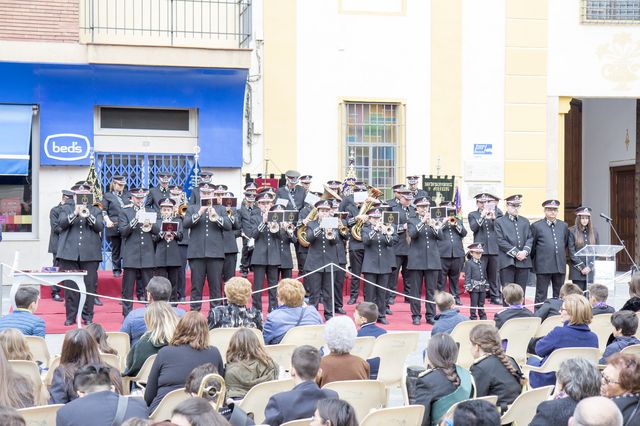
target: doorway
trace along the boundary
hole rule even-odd
[[[635,208],[634,197],[635,165],[625,165],[627,166],[610,167],[610,210],[614,225],[625,245],[631,257],[635,259]],[[617,270],[628,271],[632,265],[624,250],[618,253],[616,257],[616,262]],[[615,245],[620,244],[612,231],[610,243]]]

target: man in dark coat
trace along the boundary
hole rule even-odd
[[[150,188],[149,193],[146,200],[146,206],[153,208],[157,213],[160,209],[159,204],[161,199],[167,198],[171,196],[170,191],[170,180],[174,177],[174,173],[165,171],[157,174],[159,183],[157,187]]]
[[[531,255],[533,260],[533,265],[536,275],[536,288],[535,303],[542,303],[547,297],[549,284],[552,283],[553,297],[558,297],[560,289],[564,282],[567,262],[566,251],[568,246],[569,232],[568,225],[563,221],[557,219],[558,209],[561,203],[557,200],[551,199],[543,202],[545,218],[531,224],[531,231],[533,242]]]
[[[244,186],[244,198],[238,210],[238,214],[240,219],[242,242],[242,247],[240,265],[240,270],[243,277],[246,278],[249,272],[250,267],[251,255],[253,251],[253,241],[250,242],[247,232],[252,210],[255,206],[255,200],[257,188],[253,181]]]
[[[193,189],[192,187],[191,193],[189,199],[189,204],[200,205],[200,190],[199,185],[204,183],[212,185],[212,181],[213,173],[206,170],[202,170],[199,175],[197,184]]]
[[[455,222],[450,220],[446,222],[442,228],[442,239],[438,240],[437,243],[440,253],[441,263],[441,271],[438,282],[438,291],[446,291],[446,282],[449,281],[449,291],[457,305],[461,304],[459,293],[459,279],[464,263],[464,259],[465,253],[462,240],[467,235],[467,231],[462,221],[452,216]],[[442,202],[440,206],[450,209],[456,209],[451,202]]]
[[[50,229],[50,235],[48,248],[48,252],[52,254],[53,261],[52,266],[58,266],[56,253],[58,248],[59,236],[59,230],[57,227],[57,223],[60,211],[64,205],[74,198],[75,192],[66,189],[62,191],[62,197],[60,202],[53,207],[51,209],[49,213]],[[63,300],[60,294],[60,288],[52,285],[51,292],[53,300],[57,302],[62,302]]]
[[[438,248],[438,240],[443,239],[441,230],[430,217],[428,210],[431,202],[427,197],[414,199],[414,204],[416,208],[416,217],[410,219],[407,230],[411,241],[409,251],[408,268],[410,276],[412,296],[419,299],[422,293],[422,289],[426,288],[426,299],[432,303],[425,302],[426,316],[426,322],[433,325],[436,312],[434,302],[435,291],[438,284],[438,278],[441,271],[441,263],[440,252]],[[419,300],[411,299],[410,304],[413,325],[419,325],[421,316]]]
[[[420,176],[416,175],[412,175],[406,177],[409,190],[410,190],[414,198],[423,197],[429,197],[425,190],[418,187],[420,180]]]
[[[104,227],[101,210],[89,203],[85,204],[75,203],[71,199],[60,208],[56,228],[59,234],[58,246],[56,254],[61,271],[76,270],[85,270],[87,274],[84,279],[87,293],[95,293],[98,279],[97,271],[99,264],[102,260],[102,244],[101,233]],[[78,292],[66,290],[65,294],[66,326],[74,324],[76,320],[80,296]],[[85,325],[92,323],[93,317],[94,296],[87,295],[82,314],[82,319]],[[91,195],[91,188],[87,183],[72,186],[78,200],[81,200],[83,195]],[[65,281],[64,286],[77,289],[77,285],[72,281]]]
[[[469,213],[468,220],[470,228],[474,235],[474,243],[482,243],[485,250],[482,258],[486,265],[487,275],[487,279],[489,283],[489,294],[491,303],[496,304],[501,304],[501,293],[498,287],[499,255],[499,251],[495,226],[496,220],[502,216],[501,210],[497,207],[498,197],[485,193],[475,195],[477,210]]]
[[[504,286],[510,283],[517,283],[522,287],[524,295],[526,292],[526,286],[532,265],[530,256],[533,239],[531,235],[530,224],[529,220],[519,215],[519,210],[522,200],[522,196],[518,194],[506,198],[507,210],[507,214],[499,218],[495,222],[495,232],[497,236],[498,245],[500,249],[499,260],[500,275],[502,284]]]
[[[407,230],[409,220],[415,216],[415,208],[410,204],[413,200],[413,193],[404,185],[397,190],[399,195],[398,202],[391,210],[399,213],[398,234],[397,242],[394,244],[395,264],[395,270],[390,274],[389,285],[390,290],[398,291],[398,282],[400,271],[402,269],[403,285],[403,291],[406,295],[410,294],[410,281],[408,277],[407,268],[409,249],[409,240]],[[395,293],[388,293],[388,304],[395,303]],[[387,307],[387,315],[391,312]]]
[[[304,205],[305,189],[298,185],[300,173],[294,170],[289,170],[285,173],[286,181],[286,185],[279,188],[276,193],[276,198],[274,201],[279,204],[277,200],[286,200],[287,204],[282,206],[287,210],[296,210],[300,211]]]
[[[133,299],[134,285],[139,273],[140,277],[136,291],[138,300],[144,299],[146,285],[152,277],[155,266],[154,240],[159,234],[160,229],[156,221],[150,222],[139,222],[142,213],[154,213],[154,209],[144,206],[145,198],[149,192],[143,188],[132,188],[130,192],[132,205],[121,210],[118,221],[118,230],[123,239],[122,246],[122,260],[124,272],[122,283],[122,299]],[[132,302],[123,301],[123,316],[127,315],[132,309]]]
[[[113,277],[120,277],[122,269],[121,260],[121,248],[122,240],[118,230],[118,218],[123,208],[130,203],[129,197],[124,191],[126,184],[126,177],[117,175],[112,177],[111,190],[103,194],[102,206],[103,210],[102,213],[105,225],[106,237],[111,246]]]
[[[251,264],[254,274],[254,283],[253,290],[258,291],[264,288],[265,275],[267,280],[267,287],[272,287],[277,285],[279,269],[281,263],[280,232],[271,232],[268,222],[268,213],[272,205],[273,199],[270,193],[265,191],[259,194],[256,200],[258,208],[253,209],[249,224],[246,233],[249,238],[253,238],[255,242],[253,252],[251,258]],[[276,288],[271,288],[268,292],[268,311],[273,310],[277,305],[276,292]],[[253,294],[252,304],[255,309],[262,311],[262,292],[258,292]]]
[[[231,224],[231,229],[223,231],[224,250],[225,256],[223,267],[223,282],[235,276],[238,251],[237,238],[241,237],[241,221],[237,207],[225,206],[226,214]],[[222,197],[234,198],[234,194],[227,191],[226,185],[217,185],[213,195],[217,198],[219,204],[222,204]]]
[[[222,275],[225,255],[224,251],[223,230],[231,230],[231,223],[224,206],[210,204],[202,206],[202,200],[212,199],[213,186],[202,182],[199,187],[201,195],[201,204],[190,205],[184,217],[183,224],[184,228],[190,231],[188,255],[192,273],[191,278],[191,310],[200,310],[205,278],[209,286],[209,298],[214,299],[220,298],[222,293]],[[221,304],[220,300],[209,303],[211,308]]]
[[[350,297],[347,303],[351,305],[355,304],[357,300],[360,288],[360,277],[362,269],[362,262],[364,254],[364,246],[361,241],[356,240],[350,232],[348,237],[349,270],[352,274],[350,280]],[[354,195],[352,194],[344,197],[340,205],[339,210],[347,213],[346,223],[350,230],[353,228],[357,221],[362,202],[356,204],[354,201]],[[365,214],[359,218],[365,220]]]
[[[320,367],[320,354],[318,349],[308,345],[303,345],[294,350],[291,360],[292,365],[291,376],[294,381],[294,388],[289,391],[281,392],[271,396],[265,409],[265,417],[264,424],[275,426],[294,420],[309,418],[313,416],[318,401],[323,399],[338,398],[338,394],[334,390],[320,389],[315,381],[316,376]]]
[[[157,225],[159,229],[155,251],[155,275],[168,278],[171,283],[171,292],[170,301],[174,302],[178,301],[178,291],[179,277],[181,266],[181,258],[179,242],[183,239],[182,218],[174,216],[175,200],[168,198],[160,200],[160,215],[157,220]],[[163,222],[171,222],[177,225],[177,229],[174,231],[170,230],[162,231]]]

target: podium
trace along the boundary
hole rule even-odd
[[[615,255],[624,248],[622,245],[587,245],[575,253],[578,256],[586,258],[588,265],[593,265],[594,275],[593,282],[589,282],[589,275],[587,275],[587,287],[594,282],[605,285],[609,288],[610,294],[614,294],[614,287],[616,271]]]

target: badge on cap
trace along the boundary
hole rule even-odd
[[[559,200],[551,199],[543,202],[542,205],[545,208],[555,208],[555,209],[559,208],[560,204]]]
[[[328,201],[330,200],[321,200],[315,203],[315,207],[318,209],[331,209],[331,203]]]
[[[481,253],[484,252],[484,245],[481,243],[472,243],[467,247],[469,251],[477,252]]]
[[[576,208],[575,213],[576,215],[591,216],[592,209],[588,207],[584,206],[583,206]]]
[[[160,207],[171,207],[175,206],[175,202],[173,199],[169,198],[162,198],[159,203]]]
[[[506,198],[505,199],[505,200],[508,205],[517,206],[521,205],[522,201],[522,195],[518,194],[514,195],[512,195]]]
[[[378,208],[374,208],[376,209],[372,209],[367,212],[367,215],[372,218],[380,218],[382,215],[382,213],[380,209]]]

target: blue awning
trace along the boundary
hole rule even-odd
[[[31,105],[0,105],[0,175],[27,175],[30,155],[32,118],[33,114]]]

